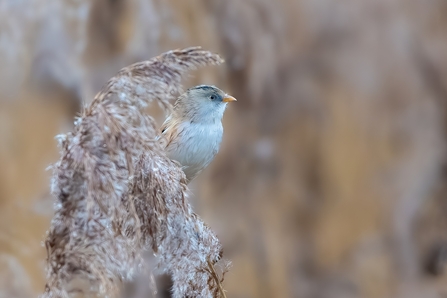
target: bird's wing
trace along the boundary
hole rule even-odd
[[[175,117],[169,116],[165,121],[161,127],[160,130],[160,134],[158,138],[161,143],[162,147],[163,147],[169,150],[166,151],[169,151],[174,144],[173,140],[178,139],[178,137],[180,133],[180,121]]]

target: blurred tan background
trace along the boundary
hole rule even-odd
[[[224,256],[234,262],[224,284],[228,297],[369,298],[387,297],[418,298],[447,297],[447,201],[445,143],[447,136],[447,3],[443,0],[275,0],[0,0],[0,297],[34,297],[43,291],[45,250],[42,245],[52,214],[53,203],[49,190],[50,173],[44,169],[58,158],[54,135],[70,130],[83,101],[88,102],[106,81],[122,67],[134,62],[147,59],[169,49],[197,45],[221,54],[228,61],[223,67],[209,68],[195,75],[188,84],[213,83],[234,95],[239,101],[229,106],[224,119],[225,134],[221,151],[210,167],[191,185],[194,208],[216,232],[224,246]],[[150,297],[142,291],[133,290],[127,297]]]

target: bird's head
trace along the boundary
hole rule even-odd
[[[200,122],[204,123],[220,121],[222,117],[228,102],[236,101],[236,99],[214,86],[204,85],[200,85],[189,89],[179,97],[175,105],[176,111],[181,114],[180,116],[188,118],[194,122]]]

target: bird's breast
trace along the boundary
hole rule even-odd
[[[178,138],[178,143],[167,148],[168,156],[172,159],[176,160],[183,166],[186,176],[190,179],[207,166],[218,152],[222,138],[223,130],[221,122],[214,124],[208,124],[186,123],[179,127],[180,131]]]

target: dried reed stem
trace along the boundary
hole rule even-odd
[[[211,261],[208,260],[207,263],[208,263],[208,267],[212,276],[216,283],[218,287],[219,291],[221,295],[221,297],[226,298],[226,295],[224,289],[223,289],[221,281],[216,272],[214,268],[214,266]]]

